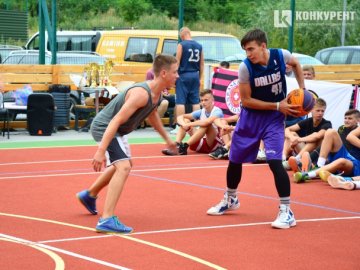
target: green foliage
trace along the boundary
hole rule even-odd
[[[152,4],[145,0],[118,0],[118,9],[117,9],[119,13],[124,19],[126,21],[132,24],[137,21],[141,18],[143,14],[147,14],[147,10],[148,11],[152,9]]]
[[[58,28],[69,29],[83,29],[104,28],[109,29],[135,27],[141,29],[178,29],[179,0],[62,0],[57,2],[57,22]],[[184,0],[184,24],[194,30],[229,33],[241,38],[245,32],[255,27],[261,28],[267,32],[269,41],[269,47],[275,47],[288,48],[288,28],[278,28],[274,26],[274,10],[289,10],[291,0],[254,0],[250,1],[240,0]],[[341,34],[342,26],[340,21],[324,21],[313,22],[296,22],[294,28],[294,51],[307,54],[314,55],[316,51],[322,48],[341,45]],[[0,8],[5,8],[29,11],[29,35],[38,30],[38,0],[0,0]],[[360,0],[347,0],[347,10],[356,12],[354,21],[348,21],[346,25],[345,45],[360,45]],[[343,11],[343,0],[296,0],[296,11]],[[52,0],[47,0],[49,15]]]

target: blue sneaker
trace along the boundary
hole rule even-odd
[[[111,216],[113,217],[105,218],[100,218],[98,222],[96,227],[96,231],[102,233],[131,233],[133,230],[134,229],[125,225],[120,222],[117,216]]]
[[[97,197],[95,197],[95,198],[90,195],[88,190],[83,190],[76,195],[79,200],[86,208],[91,214],[96,215],[97,215],[96,205],[96,201]]]
[[[296,226],[296,221],[294,215],[289,206],[284,204],[280,204],[279,208],[279,212],[277,217],[276,220],[270,225],[274,228],[285,229],[295,226]]]
[[[207,210],[207,214],[210,215],[223,215],[226,211],[230,211],[238,209],[240,207],[240,203],[237,197],[238,196],[228,196],[226,192],[225,193],[223,199],[216,205]]]

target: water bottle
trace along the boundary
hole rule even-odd
[[[83,93],[81,92],[80,96],[81,104],[81,105],[85,105],[85,97]]]

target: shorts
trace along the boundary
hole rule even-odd
[[[217,137],[211,146],[209,146],[205,137],[204,137],[196,143],[190,146],[189,148],[193,151],[195,151],[199,153],[207,153],[207,154],[212,152],[218,147],[222,145],[221,139]]]
[[[281,112],[275,111],[269,111],[251,110],[243,108],[241,112],[241,116],[236,125],[235,131],[234,131],[230,148],[229,160],[234,163],[241,164],[239,163],[255,162],[257,155],[261,139],[264,141],[265,151],[267,160],[282,160],[282,154],[284,142],[284,120],[285,116]]]
[[[360,161],[352,156],[348,151],[344,145],[342,145],[342,147],[335,153],[330,153],[330,156],[329,154],[328,159],[329,163],[330,163],[337,159],[342,158],[346,159],[352,162],[353,164],[353,170],[351,175],[346,175],[349,176],[356,176],[360,175]]]
[[[199,73],[197,72],[187,72],[180,75],[176,82],[176,104],[182,104],[180,105],[190,104],[194,105],[195,104],[199,104],[200,102],[199,91],[200,86]]]
[[[129,160],[131,159],[131,155],[130,148],[126,135],[122,136],[117,136],[112,139],[107,149],[105,154],[106,158],[106,166],[109,166],[121,160]],[[99,143],[101,140],[97,139],[93,136],[95,140]]]

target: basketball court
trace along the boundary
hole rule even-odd
[[[287,230],[272,229],[270,225],[277,215],[278,200],[271,173],[266,164],[245,164],[238,195],[241,203],[240,209],[221,216],[207,216],[206,210],[219,202],[224,193],[227,161],[210,159],[207,155],[199,155],[192,152],[187,156],[161,156],[162,144],[132,144],[134,166],[116,210],[121,221],[135,229],[130,235],[110,235],[96,233],[94,229],[99,217],[89,214],[76,198],[76,193],[88,187],[99,176],[91,168],[91,159],[96,150],[95,146],[48,147],[9,149],[2,149],[0,157],[0,250],[1,256],[0,269],[253,269],[359,269],[357,250],[360,239],[358,232],[360,228],[360,197],[357,191],[336,190],[319,180],[304,184],[291,183],[292,193],[292,209],[297,220],[297,226]],[[106,189],[99,194],[97,207],[101,215],[104,204]]]

